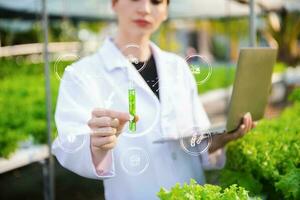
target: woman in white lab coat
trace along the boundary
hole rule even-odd
[[[156,194],[161,187],[169,188],[177,182],[181,183],[188,182],[192,178],[197,180],[199,184],[205,183],[203,169],[220,168],[224,165],[224,154],[223,147],[230,141],[241,137],[255,126],[248,113],[244,118],[243,123],[235,133],[214,136],[209,151],[197,156],[190,155],[183,150],[178,141],[155,144],[152,142],[163,137],[178,138],[181,132],[195,127],[208,128],[210,124],[206,114],[199,100],[195,81],[185,61],[174,54],[163,51],[149,40],[150,36],[167,17],[168,0],[112,0],[112,7],[118,18],[118,30],[115,38],[107,38],[98,52],[73,64],[66,69],[60,87],[55,117],[59,137],[54,142],[52,151],[62,166],[84,177],[104,180],[106,200],[126,200],[157,199]],[[153,63],[147,67],[151,69],[151,75],[155,76],[156,80],[146,80],[149,74],[142,74],[123,56],[122,47],[132,43],[139,46],[137,54],[139,61],[144,62],[152,59]],[[130,133],[127,126],[130,116],[128,112],[128,88],[129,84],[136,90],[136,112],[139,117],[136,133]],[[218,152],[220,159],[213,163],[209,160],[211,152]],[[152,88],[148,81],[155,82],[159,89]]]

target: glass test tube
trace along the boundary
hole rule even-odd
[[[134,88],[133,89],[133,84],[130,84],[129,91],[128,89],[129,111],[130,116],[129,127],[129,131],[131,132],[135,132],[136,130],[136,124],[135,120],[136,110],[136,92]]]

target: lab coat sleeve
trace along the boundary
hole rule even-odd
[[[190,81],[189,82],[191,90],[193,112],[194,116],[194,123],[196,127],[200,127],[203,129],[209,128],[210,126],[210,122],[206,112],[199,98],[197,85],[195,79],[190,71],[188,66],[186,66],[186,69],[188,69],[188,76]],[[204,152],[200,155],[200,161],[201,159],[203,169],[207,170],[220,169],[224,167],[226,159],[225,153],[225,149],[223,148],[212,153],[208,153],[208,151]]]
[[[90,129],[87,124],[87,123],[91,116],[91,112],[95,105],[93,98],[93,94],[86,85],[81,81],[79,76],[75,73],[73,68],[70,66],[66,68],[63,79],[61,80],[55,115],[55,120],[58,134],[52,146],[52,152],[56,157],[60,164],[66,168],[81,176],[94,179],[103,179],[113,177],[115,173],[114,174],[113,152],[109,151],[105,158],[103,168],[96,170],[93,163],[90,146]],[[65,139],[71,135],[81,135],[74,138],[75,142],[72,143]]]

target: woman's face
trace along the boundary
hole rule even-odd
[[[117,15],[118,18],[119,28],[132,36],[136,37],[143,36],[150,36],[160,25],[163,21],[167,18],[168,10],[167,0],[114,0],[112,5],[113,9]]]

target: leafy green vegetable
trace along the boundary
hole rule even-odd
[[[229,144],[227,150],[227,162],[225,168],[221,173],[221,186],[226,187],[234,183],[236,183],[250,191],[250,194],[267,194],[269,199],[280,199],[284,197],[291,199],[299,199],[300,185],[300,176],[299,172],[300,168],[300,103],[298,98],[298,89],[293,93],[292,98],[295,102],[292,106],[286,109],[278,118],[270,120],[262,120],[257,127],[244,137],[241,139]]]
[[[0,98],[0,113],[1,111],[0,120],[0,157],[7,157],[18,148],[19,143],[30,137],[33,138],[35,143],[45,143],[47,138],[46,131],[46,111],[44,82],[44,73],[43,64],[33,64],[20,58],[15,60],[9,59],[1,59],[0,78],[0,85],[1,89]],[[54,112],[59,81],[52,75],[51,77],[52,89],[52,111]],[[53,130],[55,130],[54,122],[52,124]]]
[[[198,185],[196,181],[192,179],[191,180],[189,185],[185,183],[185,184],[181,187],[179,183],[178,183],[169,191],[163,188],[157,193],[158,197],[162,200],[247,200],[251,198],[248,196],[248,192],[243,188],[236,185],[232,185],[227,188],[223,189],[219,186],[207,184],[203,185]]]
[[[220,185],[224,188],[225,188],[233,184],[241,185],[249,190],[251,195],[260,194],[262,189],[262,184],[251,175],[253,174],[241,172],[238,171],[224,170],[221,175],[220,180],[221,183],[227,183],[222,185]]]
[[[277,188],[282,191],[286,191],[284,193],[284,197],[287,199],[300,199],[300,169],[298,169],[296,168],[292,169],[286,174],[279,179],[281,180],[276,183],[275,184],[276,188]]]

